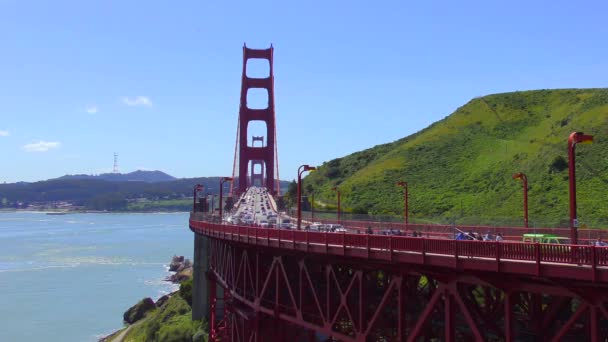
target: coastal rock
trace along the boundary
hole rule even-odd
[[[193,265],[191,261],[187,259],[182,256],[173,256],[172,260],[169,266],[169,272],[176,272],[166,278],[165,277],[165,281],[170,281],[170,282],[178,284],[188,279],[192,276],[193,269]]]
[[[175,274],[174,277],[175,282],[180,283],[187,280],[192,277],[192,271],[193,271],[192,267],[184,269],[183,270]]]
[[[174,255],[171,262],[169,266],[169,271],[176,272],[180,266],[184,263],[184,256],[176,256]]]
[[[166,278],[165,277],[165,281],[169,281],[176,284],[179,284],[193,276],[192,275],[193,270],[191,266],[190,268],[184,269],[181,271],[171,275]]]
[[[159,298],[156,302],[156,307],[160,307],[164,304],[165,304],[168,299],[171,298],[171,294],[167,294]]]
[[[128,323],[131,324],[141,319],[150,311],[156,308],[154,301],[148,297],[143,299],[139,302],[130,308],[125,312],[123,316],[123,320]]]

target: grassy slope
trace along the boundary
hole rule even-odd
[[[159,341],[191,341],[193,336],[202,326],[201,322],[191,321],[191,309],[187,302],[178,295],[173,295],[165,305],[150,312],[140,324],[134,324],[127,334],[124,340],[128,342]]]
[[[306,177],[306,189],[313,188],[321,202],[335,203],[335,196],[330,189],[338,184],[342,192],[343,206],[355,212],[397,214],[402,212],[402,192],[393,184],[402,178],[410,183],[410,214],[414,219],[441,222],[451,221],[476,223],[521,224],[522,208],[522,184],[510,178],[514,172],[525,172],[529,178],[530,220],[535,225],[567,225],[568,211],[568,171],[549,171],[553,162],[559,156],[567,160],[566,138],[573,130],[595,135],[595,144],[578,146],[577,174],[579,221],[590,226],[608,226],[608,136],[608,89],[567,89],[518,92],[492,95],[474,99],[446,118],[415,134],[392,143],[378,146],[324,163],[317,172]]]

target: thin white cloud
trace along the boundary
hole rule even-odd
[[[6,137],[10,136],[10,132],[6,130],[0,130],[0,137]]]
[[[46,152],[52,149],[60,147],[61,143],[59,142],[54,142],[38,141],[40,142],[27,144],[21,147],[27,152]]]
[[[137,96],[133,98],[125,97],[123,97],[123,103],[124,103],[129,106],[137,106],[152,107],[152,102],[148,97],[144,96]]]
[[[99,110],[97,106],[90,106],[86,108],[86,112],[90,114],[94,114],[98,112]]]

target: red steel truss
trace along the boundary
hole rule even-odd
[[[495,341],[605,341],[608,337],[608,291],[608,248],[587,246],[528,244],[524,243],[461,241],[378,235],[327,233],[257,228],[207,223],[194,217],[189,221],[192,231],[209,237],[209,266],[210,302],[213,307],[218,300],[223,301],[223,320],[216,323],[216,310],[211,310],[211,340],[236,341]],[[224,289],[222,299],[217,297],[215,289],[218,285]]]

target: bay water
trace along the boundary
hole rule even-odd
[[[94,341],[122,327],[122,316],[125,310],[144,297],[151,297],[155,300],[165,294],[176,290],[178,286],[162,280],[169,275],[168,265],[173,255],[182,255],[192,260],[193,248],[193,234],[188,228],[188,213],[121,214],[89,213],[83,214],[49,215],[39,212],[0,212],[0,341]]]

